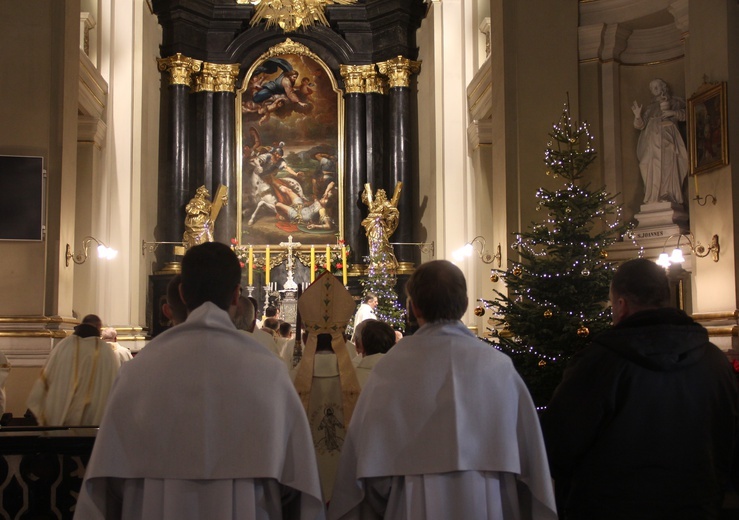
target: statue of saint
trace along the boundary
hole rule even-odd
[[[648,86],[654,98],[644,110],[635,100],[631,108],[634,115],[634,127],[641,130],[637,147],[637,155],[645,189],[644,203],[665,202],[683,204],[683,184],[688,172],[688,153],[677,123],[686,119],[685,103],[683,99],[672,96],[666,83],[661,79],[653,79]]]
[[[388,201],[385,191],[379,188],[373,197],[370,184],[365,184],[365,188],[361,196],[362,200],[369,208],[369,215],[362,221],[362,225],[365,229],[369,244],[371,263],[385,263],[388,268],[396,269],[398,265],[392,247],[389,242],[389,238],[397,228],[400,214],[397,208],[397,204],[402,186],[402,182],[398,182],[392,199]]]
[[[199,244],[213,241],[213,220],[211,217],[211,211],[212,205],[209,192],[203,185],[196,190],[195,195],[186,206],[185,229],[183,236],[183,243],[186,249]]]

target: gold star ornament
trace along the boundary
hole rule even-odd
[[[328,26],[329,24],[324,12],[326,5],[348,5],[355,4],[357,0],[237,0],[237,4],[250,4],[257,7],[251,22],[252,26],[259,24],[262,20],[266,20],[265,30],[277,24],[284,32],[293,32],[300,28],[306,28],[318,23]]]

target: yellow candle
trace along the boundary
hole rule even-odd
[[[342,269],[343,283],[346,287],[348,281],[347,278],[347,269],[346,250],[346,246],[342,244]]]
[[[695,190],[696,197],[699,197],[698,178],[698,175],[696,174],[694,174]]]
[[[249,246],[248,257],[248,285],[251,286],[253,285],[253,246],[251,245]]]
[[[311,245],[310,258],[310,282],[313,283],[315,279],[315,246]]]
[[[327,244],[326,249],[326,270],[329,271],[330,271],[331,267],[330,252],[330,245]]]
[[[270,279],[270,248],[268,244],[265,249],[265,285],[269,287]]]

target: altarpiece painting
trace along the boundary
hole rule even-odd
[[[237,95],[237,104],[241,116],[236,118],[237,137],[240,141],[241,156],[239,177],[241,214],[238,233],[241,244],[278,244],[287,240],[288,236],[303,244],[321,244],[334,243],[342,237],[343,185],[343,97],[330,70],[323,61],[305,46],[288,39],[269,50],[252,64]]]

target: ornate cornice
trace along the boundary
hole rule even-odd
[[[167,71],[169,74],[169,85],[181,85],[192,86],[192,75],[201,70],[202,62],[185,56],[179,53],[169,57],[157,59],[159,71]]]
[[[269,48],[267,52],[260,57],[266,60],[268,58],[285,54],[294,54],[309,57],[317,61],[321,62],[322,60],[306,46],[300,43],[287,38],[285,41]]]
[[[388,77],[390,88],[403,87],[410,87],[410,74],[417,74],[420,70],[421,62],[399,56],[387,61],[378,63],[377,66],[380,73]]]

